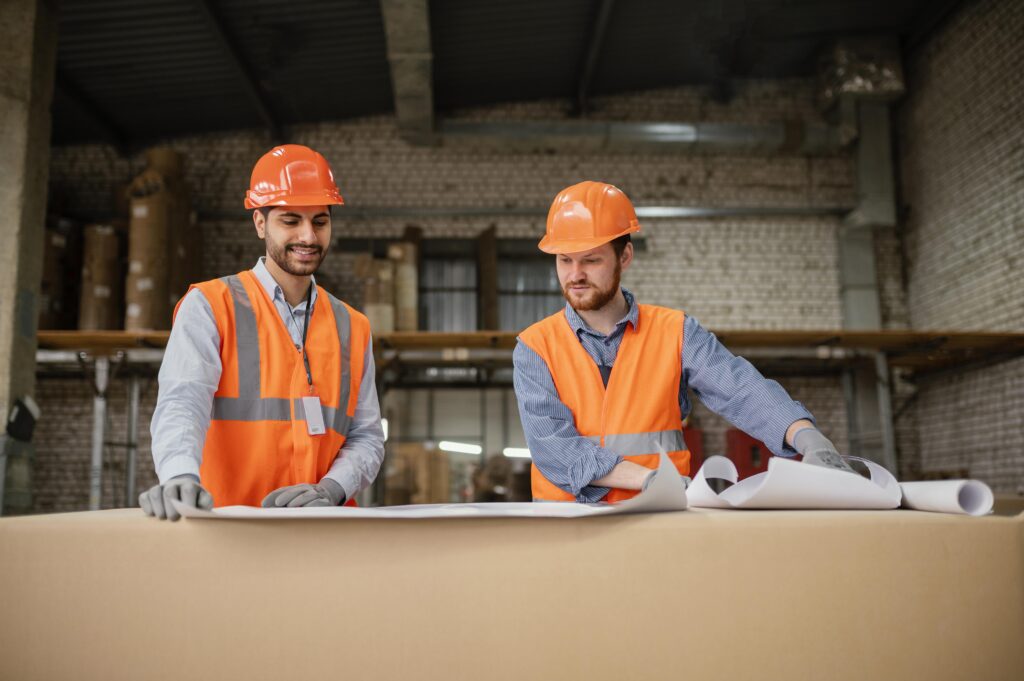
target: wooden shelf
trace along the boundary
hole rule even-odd
[[[777,350],[780,357],[785,357],[787,352],[799,351],[809,360],[831,360],[852,359],[866,352],[885,352],[891,366],[920,371],[929,371],[982,361],[998,361],[1024,355],[1024,333],[912,331],[781,330],[722,330],[715,333],[725,345],[741,353],[747,349]],[[49,350],[76,350],[96,354],[108,354],[121,350],[165,347],[169,332],[81,331],[40,331],[38,335],[39,348]],[[375,347],[381,351],[440,350],[452,348],[509,350],[515,347],[517,333],[498,331],[451,333],[423,332],[397,332],[375,336]]]

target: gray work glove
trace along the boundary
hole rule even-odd
[[[797,431],[793,438],[794,447],[803,457],[803,461],[810,464],[857,474],[849,464],[838,452],[833,443],[829,440],[816,428],[807,427]]]
[[[139,495],[139,505],[146,514],[161,519],[176,521],[181,517],[170,501],[175,500],[200,509],[209,510],[213,508],[214,502],[212,495],[199,484],[199,479],[195,476],[188,473],[172,478],[162,485],[156,485]]]
[[[302,484],[283,487],[274,490],[262,500],[261,506],[265,508],[280,507],[314,507],[339,506],[345,499],[345,494],[340,484],[329,478],[324,478],[318,485]]]

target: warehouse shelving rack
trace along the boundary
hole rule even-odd
[[[781,330],[718,330],[715,335],[731,350],[744,356],[767,375],[840,375],[856,367],[875,365],[880,392],[887,394],[881,405],[882,440],[892,439],[893,411],[888,396],[891,371],[899,368],[909,379],[989,365],[1024,356],[1024,333],[915,331]],[[103,453],[105,446],[121,446],[127,449],[125,504],[133,505],[141,379],[155,377],[170,332],[80,331],[39,331],[36,372],[46,375],[85,375],[93,386],[94,396],[90,482],[90,509],[99,509],[103,470]],[[474,332],[399,332],[376,335],[374,341],[378,386],[381,397],[391,388],[467,388],[508,387],[517,332],[478,331]],[[107,391],[112,377],[122,372],[128,378],[128,428],[125,442],[108,442],[106,430]]]

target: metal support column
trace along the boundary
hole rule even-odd
[[[124,506],[133,508],[137,503],[136,486],[137,464],[138,422],[140,397],[140,379],[136,373],[132,373],[129,378],[128,393],[128,406],[126,444],[126,477]]]
[[[101,509],[102,487],[102,474],[107,408],[107,399],[106,394],[109,380],[110,362],[109,357],[96,357],[95,362],[95,390],[93,410],[92,450],[90,474],[89,510],[97,510]]]
[[[876,385],[881,437],[882,453],[882,464],[895,475],[899,475],[896,458],[895,433],[892,404],[890,372],[887,358],[884,352],[876,352],[875,360]]]
[[[879,228],[892,228],[896,223],[894,174],[891,149],[892,141],[889,103],[882,101],[860,100],[855,103],[858,123],[856,161],[858,204],[846,217],[838,235],[840,287],[844,329],[876,330],[883,328],[877,277],[874,231]],[[873,367],[850,370],[843,375],[843,390],[847,407],[850,453],[872,459],[897,474],[888,364],[884,353],[875,353]]]
[[[487,440],[487,392],[486,388],[480,388],[480,412],[479,416],[480,420],[479,429],[480,433],[481,455],[480,461],[482,465],[486,463],[488,457]]]

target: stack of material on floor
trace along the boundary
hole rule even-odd
[[[415,331],[419,329],[418,316],[418,250],[416,244],[410,241],[390,245],[388,249],[388,258],[395,263],[394,284],[396,309],[395,314],[395,331]]]
[[[410,504],[415,485],[415,474],[413,463],[409,457],[401,455],[399,448],[394,444],[389,444],[387,456],[385,460],[385,489],[383,506],[400,506]]]
[[[389,333],[395,331],[395,264],[392,260],[375,259],[370,255],[360,255],[356,260],[355,268],[357,276],[364,281],[362,310],[368,319],[373,333]]]
[[[475,502],[527,502],[532,500],[530,481],[529,461],[522,459],[512,459],[501,454],[488,456],[485,463],[477,467],[473,475],[473,494]]]
[[[451,498],[451,483],[450,464],[447,454],[441,451],[427,448],[419,443],[389,443],[385,505],[391,505],[435,503],[448,503]]]
[[[122,247],[124,236],[113,224],[93,224],[85,226],[82,272],[81,279],[82,285],[78,321],[78,328],[82,330],[111,330],[121,328],[122,322],[124,274],[123,270]]]
[[[182,177],[182,161],[180,155],[168,148],[154,148],[147,152],[147,169],[132,181],[129,191],[130,201],[129,268],[126,286],[126,303],[125,328],[129,330],[166,329],[170,327],[173,304],[183,295],[189,283],[198,280],[199,233],[191,207],[190,192]]]
[[[81,251],[77,246],[77,225],[66,218],[48,219],[45,231],[44,254],[40,291],[38,328],[47,330],[66,329],[73,328],[77,295],[77,279],[68,274],[75,272],[78,268],[76,255]]]

